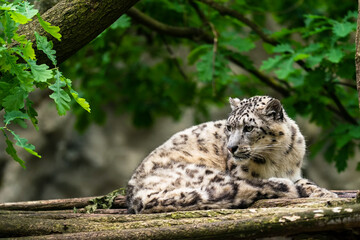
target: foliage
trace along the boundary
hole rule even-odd
[[[224,106],[228,96],[246,97],[258,94],[272,95],[281,98],[288,113],[293,117],[300,115],[308,118],[322,128],[318,141],[310,147],[311,157],[322,151],[327,161],[334,162],[338,171],[343,171],[347,165],[347,160],[359,146],[359,117],[356,98],[354,56],[355,48],[353,40],[356,23],[356,2],[349,2],[339,5],[337,1],[318,0],[309,2],[288,0],[275,2],[268,0],[255,2],[246,0],[236,1],[186,1],[182,0],[170,1],[143,0],[135,6],[148,15],[165,24],[176,27],[190,27],[199,29],[218,40],[216,44],[197,37],[173,37],[164,32],[159,33],[150,27],[139,24],[128,16],[122,17],[96,39],[64,64],[64,70],[68,75],[78,79],[77,85],[89,99],[94,109],[92,115],[85,115],[83,111],[76,111],[78,118],[77,126],[82,129],[93,121],[100,123],[105,121],[106,106],[111,106],[117,113],[130,113],[136,126],[150,126],[157,117],[165,115],[178,119],[185,107],[192,106],[195,110],[195,121],[202,121],[208,117],[208,105]],[[247,16],[249,21],[255,24],[270,40],[266,40],[247,23],[236,17],[219,11],[214,4],[230,9],[243,16]],[[259,57],[255,54],[266,51],[268,57]],[[272,20],[277,27],[268,27]]]
[[[64,77],[57,66],[56,56],[55,58],[56,51],[52,49],[53,45],[46,37],[34,32],[36,39],[37,48],[45,53],[54,65],[54,68],[44,64],[38,64],[32,42],[23,35],[18,35],[17,31],[20,25],[29,23],[36,17],[44,30],[58,40],[61,41],[60,29],[43,20],[36,9],[27,1],[16,1],[0,0],[0,70],[0,110],[3,114],[3,126],[0,125],[0,129],[4,135],[7,147],[6,152],[25,169],[25,162],[19,157],[15,148],[14,143],[36,157],[41,157],[35,150],[35,146],[29,143],[27,139],[21,137],[12,130],[14,124],[27,127],[26,120],[30,120],[34,127],[38,129],[37,113],[30,98],[31,93],[37,88],[48,88],[54,92],[49,97],[54,99],[59,115],[64,115],[70,108],[70,94],[85,110],[90,111],[89,105],[84,99],[78,97],[78,93],[73,90],[71,86],[71,80]],[[13,141],[9,138],[13,136]]]

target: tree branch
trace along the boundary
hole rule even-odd
[[[197,28],[177,27],[167,25],[158,21],[143,13],[139,10],[135,8],[132,8],[128,11],[128,15],[132,17],[139,22],[153,30],[165,34],[177,37],[186,38],[197,41],[202,41],[213,44],[214,40],[209,34],[202,29]],[[286,97],[290,95],[291,88],[287,88],[280,84],[279,81],[264,74],[260,71],[254,68],[247,67],[240,61],[234,57],[231,56],[227,58],[248,72],[252,74],[265,84]],[[246,18],[245,19],[241,14],[234,10],[225,7],[210,0],[197,0],[199,1],[208,4],[215,9],[224,15],[228,15],[239,19],[243,19],[245,24],[249,24],[249,27],[256,30],[262,40],[276,46],[277,41],[266,36],[255,23]],[[328,108],[344,120],[354,125],[358,125],[356,119],[351,116],[343,105],[338,97],[334,93],[330,93],[325,89],[329,96],[334,102],[338,110],[329,105]],[[199,17],[205,24],[209,26],[205,15],[201,13],[195,4],[192,4]],[[306,72],[313,71],[306,67],[304,61],[296,61]]]
[[[245,24],[253,30],[263,41],[273,45],[277,45],[279,43],[277,40],[273,39],[266,34],[264,32],[257,24],[247,18],[243,15],[237,11],[231,9],[217,3],[211,0],[196,0],[203,3],[218,11],[219,13],[223,15],[230,16],[237,19]]]
[[[268,43],[272,45],[276,45],[280,43],[277,40],[273,39],[263,32],[259,26],[255,23],[247,18],[243,15],[237,11],[226,7],[215,2],[211,0],[196,0],[205,3],[212,8],[218,11],[220,14],[232,17],[237,19],[245,24],[258,34],[258,35],[263,41]],[[338,108],[340,112],[339,116],[348,122],[357,126],[357,122],[355,118],[353,118],[343,106],[340,100],[335,93],[331,93],[331,94],[327,91],[330,98],[332,98],[334,102]],[[306,66],[304,62],[300,60],[295,62],[307,72],[312,71],[312,70]],[[359,109],[360,107],[360,69],[356,72],[359,72],[359,77],[357,77],[358,81],[357,81],[359,96]],[[360,49],[356,56],[358,56],[356,61],[359,62],[356,67],[360,68]],[[283,91],[280,89],[280,93],[285,96]],[[358,29],[359,27],[360,21],[358,17]],[[264,79],[267,80],[269,79]],[[273,87],[275,90],[274,86]]]
[[[104,0],[100,1],[86,0],[62,0],[43,14],[42,18],[53,25],[60,27],[60,33],[62,37],[61,41],[56,40],[44,31],[36,19],[25,25],[21,26],[18,33],[24,35],[36,45],[35,38],[33,32],[36,31],[42,35],[46,35],[48,39],[53,41],[54,48],[56,51],[57,60],[59,64],[63,62],[91,41],[115,21],[132,6],[139,1],[137,0]],[[44,63],[51,65],[50,60],[40,51],[36,51],[36,55],[39,63]]]
[[[143,13],[139,10],[134,7],[127,11],[127,14],[132,18],[141,24],[155,31],[166,34],[171,36],[183,38],[187,38],[196,41],[203,41],[209,43],[213,43],[213,38],[206,32],[200,28],[180,27],[176,27],[168,25],[158,21],[155,19]]]
[[[255,76],[261,81],[265,84],[281,94],[283,97],[287,97],[290,96],[289,90],[284,87],[277,81],[275,79],[268,76],[259,71],[255,68],[246,68],[246,66],[234,57],[229,57],[229,60]]]
[[[195,28],[177,27],[172,26],[162,23],[143,13],[139,10],[134,7],[127,12],[127,14],[138,22],[155,31],[172,36],[178,37],[185,38],[196,41],[202,40],[204,42],[208,43],[213,44],[213,38],[207,33],[202,29]],[[279,84],[276,80],[265,75],[261,72],[254,68],[250,69],[248,68],[238,60],[233,57],[229,57],[229,60],[233,62],[237,65],[242,68],[246,71],[252,74],[265,84],[272,88],[276,91],[280,93],[284,96],[289,96],[288,90]],[[201,17],[202,21],[207,21],[205,20]]]
[[[186,74],[182,68],[181,69],[181,65],[175,55],[173,51],[169,45],[166,40],[162,35],[161,38],[164,44],[166,49],[169,54],[170,58],[174,63],[179,72],[182,76],[184,79],[184,80],[188,81],[189,80]]]

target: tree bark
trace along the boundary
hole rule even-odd
[[[356,69],[356,78],[358,95],[359,109],[360,111],[360,41],[359,43],[360,39],[360,0],[358,0],[358,13],[357,22],[356,39],[355,37],[356,45],[355,61]]]
[[[42,35],[45,34],[53,42],[56,53],[58,64],[63,62],[91,41],[114,22],[131,7],[140,0],[104,0],[100,1],[90,0],[62,0],[43,14],[42,18],[53,25],[60,27],[61,41],[56,40],[44,31],[41,27],[37,19],[35,19],[29,23],[22,26],[19,30],[19,35],[24,35],[35,44],[34,30]],[[44,63],[51,65],[50,61],[41,51],[36,51],[37,58],[39,63]]]
[[[357,198],[319,199],[302,198],[298,199],[273,199],[257,201],[250,209],[230,209],[176,212],[155,214],[125,214],[124,209],[106,209],[94,214],[81,213],[83,209],[79,211],[68,210],[69,204],[62,205],[67,210],[27,211],[23,210],[29,208],[25,205],[40,206],[40,201],[21,203],[25,208],[20,211],[20,203],[17,210],[3,210],[5,205],[0,204],[0,237],[22,237],[22,239],[183,239],[190,238],[213,239],[249,239],[265,237],[275,237],[280,236],[289,237],[304,236],[315,233],[322,236],[332,236],[338,234],[343,237],[349,236],[356,237],[356,231],[360,230],[360,204]],[[63,199],[62,203],[69,202],[89,202],[89,197],[80,199]],[[57,200],[42,201],[43,205],[53,205]],[[120,207],[124,207],[124,197],[120,196],[116,199],[121,201]],[[352,198],[355,192],[350,192]],[[56,208],[61,208],[58,203]]]

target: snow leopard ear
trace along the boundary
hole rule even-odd
[[[279,100],[275,99],[273,99],[268,102],[266,107],[265,109],[265,113],[266,117],[272,118],[273,120],[278,121],[282,121],[284,118],[284,111],[282,106]]]
[[[236,110],[235,109],[240,107],[240,101],[241,103],[240,99],[236,98],[233,98],[229,97],[229,99],[230,105],[232,110]]]

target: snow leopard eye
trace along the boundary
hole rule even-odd
[[[251,132],[252,131],[254,127],[249,125],[245,125],[243,129],[243,131],[244,133],[249,132]]]
[[[231,132],[232,128],[231,125],[226,125],[226,130],[229,132]]]

